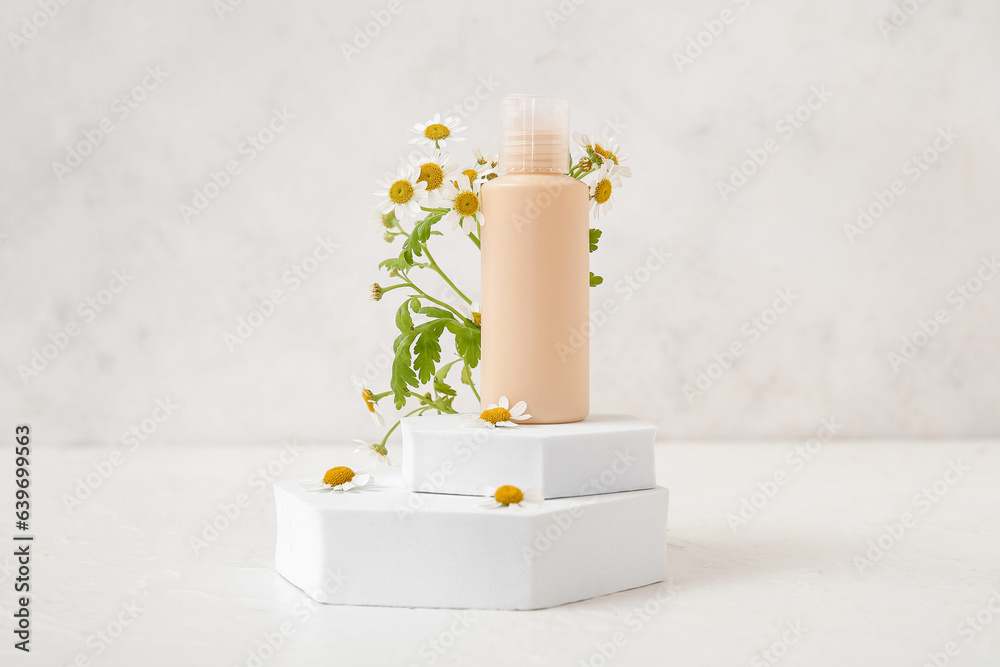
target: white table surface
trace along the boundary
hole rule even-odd
[[[951,665],[1000,665],[1000,614],[981,610],[1000,607],[1000,442],[831,442],[796,472],[784,457],[797,443],[666,443],[657,447],[658,480],[672,491],[668,538],[670,588],[649,587],[538,612],[500,612],[316,606],[273,571],[274,513],[272,491],[253,472],[271,463],[281,477],[304,477],[331,466],[362,462],[347,446],[310,443],[278,464],[282,446],[171,447],[147,444],[130,453],[81,506],[68,513],[63,499],[113,448],[49,449],[36,435],[34,477],[33,650],[29,656],[11,649],[12,557],[1,555],[2,665],[206,665],[595,665],[922,665],[953,641]],[[783,469],[790,478],[747,525],[734,532],[725,520],[757,486]],[[854,560],[906,511],[916,521],[876,564],[859,573]],[[209,545],[195,554],[190,542],[213,516],[242,493],[250,505]],[[968,468],[925,513],[913,498],[944,475],[951,462]],[[130,622],[108,645],[97,632],[118,633],[118,617]],[[620,644],[609,661],[597,651],[617,638]],[[269,635],[279,649],[257,651]],[[633,611],[645,605],[650,612],[644,619]],[[991,624],[972,626],[977,613]],[[4,479],[10,480],[10,462],[3,461]]]

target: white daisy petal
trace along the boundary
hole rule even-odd
[[[525,413],[518,416],[513,416],[512,414],[512,419],[513,419],[521,421],[525,420],[530,419],[532,418],[532,414]]]
[[[509,402],[507,397],[505,396],[501,396],[498,402],[499,407],[503,408],[505,410],[509,408]]]
[[[525,401],[519,401],[509,410],[512,416],[516,418],[522,414],[527,409],[527,405]]]

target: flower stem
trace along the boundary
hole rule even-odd
[[[458,317],[463,319],[466,317],[450,305],[429,295],[407,278],[408,285],[418,292],[420,296],[429,300],[444,308],[448,309]]]
[[[408,395],[417,399],[425,404],[425,409],[436,409],[439,413],[452,414],[457,412],[453,409],[441,404],[421,394],[410,391],[407,391]]]
[[[434,269],[441,277],[456,293],[459,297],[463,299],[466,303],[471,304],[471,299],[462,292],[443,271],[437,263],[430,252],[429,248],[425,244],[424,251],[430,264],[430,268]]]
[[[384,435],[380,443],[383,448],[384,448],[388,439],[393,432],[398,428],[401,423],[401,418],[395,422],[395,423]],[[422,406],[402,416],[405,418],[424,411],[430,408]]]

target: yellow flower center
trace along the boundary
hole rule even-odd
[[[480,416],[480,419],[493,423],[494,425],[502,421],[507,421],[511,420],[511,413],[507,409],[500,407],[489,409],[482,412]]]
[[[481,325],[482,324],[481,319],[481,313],[472,311],[472,314],[473,320],[477,325]]]
[[[506,506],[519,503],[523,500],[524,496],[523,492],[517,487],[509,485],[498,487],[494,495],[496,501]]]
[[[409,202],[413,195],[414,191],[413,185],[406,180],[398,180],[389,188],[389,196],[391,201],[397,204],[403,204]]]
[[[618,163],[618,159],[616,155],[610,152],[602,147],[598,144],[594,144],[594,152],[600,155],[605,159],[610,159],[616,166]]]
[[[459,192],[455,199],[454,208],[461,216],[473,216],[479,209],[479,200],[477,195],[470,191]]]
[[[594,199],[599,204],[603,204],[610,199],[612,192],[612,185],[609,179],[603,179],[596,185]]]
[[[444,178],[444,174],[443,169],[437,164],[432,162],[421,165],[420,170],[420,176],[418,182],[422,181],[427,183],[427,190],[434,190],[442,185]]]
[[[338,486],[351,481],[355,475],[354,471],[348,467],[340,466],[330,469],[324,474],[323,483],[333,486]]]
[[[375,412],[375,405],[373,401],[373,394],[371,390],[367,389],[363,389],[361,394],[362,398],[366,405],[369,411],[373,413]]]
[[[474,169],[468,169],[463,171],[462,170],[462,174],[469,178],[470,184],[475,181],[478,177],[478,172]]]
[[[425,137],[430,140],[435,141],[441,140],[446,138],[450,135],[450,131],[448,127],[439,123],[428,125],[424,132]]]

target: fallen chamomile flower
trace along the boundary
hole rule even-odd
[[[307,480],[299,483],[305,491],[314,492],[347,491],[368,485],[374,479],[368,474],[356,474],[351,468],[344,466],[338,466],[328,470],[321,481]]]
[[[448,141],[463,141],[464,137],[457,137],[455,133],[465,130],[465,126],[459,127],[459,119],[452,117],[441,118],[440,114],[435,114],[433,118],[426,123],[417,123],[411,129],[421,136],[410,139],[408,143],[428,145],[438,148],[445,148]]]
[[[484,489],[492,498],[484,502],[481,506],[490,509],[509,507],[518,508],[538,507],[543,501],[540,491],[534,488],[522,490],[516,486],[505,485],[494,489]]]
[[[487,409],[482,412],[478,418],[471,414],[463,415],[461,421],[463,426],[477,428],[514,427],[518,426],[515,420],[520,421],[529,419],[533,416],[527,413],[527,405],[525,401],[520,401],[511,408],[507,396],[502,396],[497,404],[490,404]]]
[[[388,466],[392,465],[391,460],[384,445],[377,443],[371,443],[358,439],[352,440],[360,445],[353,451],[356,453],[367,453],[373,457],[377,462]]]

